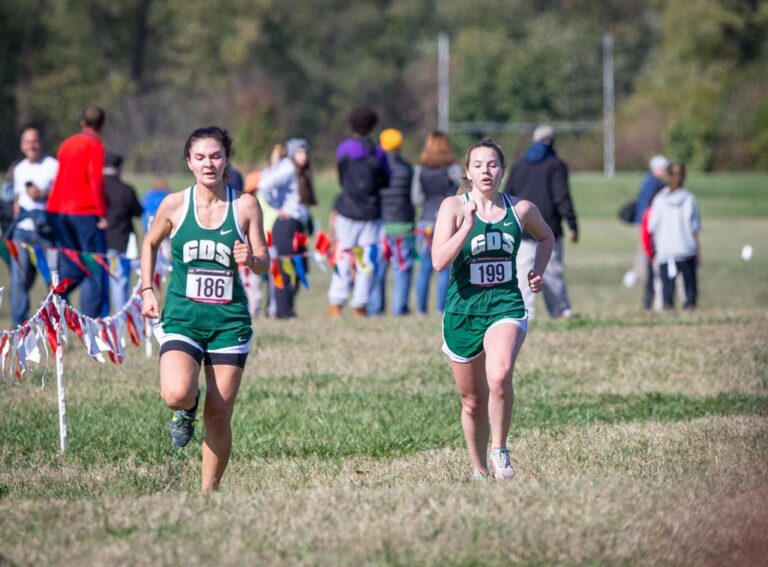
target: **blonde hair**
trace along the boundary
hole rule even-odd
[[[270,166],[274,165],[280,161],[287,156],[287,149],[282,143],[278,143],[273,146],[269,158],[269,162]]]
[[[468,169],[470,160],[471,154],[475,149],[483,147],[492,149],[497,155],[502,170],[506,169],[506,163],[504,154],[501,148],[494,140],[489,137],[485,137],[481,141],[470,146],[465,155],[464,164],[465,170]],[[464,173],[462,176],[462,181],[457,191],[456,195],[461,195],[470,192],[472,188],[472,183]]]

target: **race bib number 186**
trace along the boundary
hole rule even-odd
[[[233,282],[233,271],[229,270],[210,270],[206,269],[190,268],[187,275],[186,297],[194,301],[204,303],[212,303],[223,304],[232,302]]]
[[[512,277],[512,263],[510,259],[476,259],[471,262],[470,267],[470,280],[471,284],[481,286],[494,286],[511,281]]]

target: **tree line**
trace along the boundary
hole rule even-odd
[[[18,127],[28,123],[39,124],[52,147],[77,128],[78,115],[87,103],[98,103],[108,111],[107,143],[128,158],[129,167],[139,171],[170,171],[181,167],[181,142],[195,126],[216,122],[233,132],[240,164],[261,162],[273,143],[296,134],[313,140],[317,160],[330,162],[334,146],[346,134],[346,113],[357,104],[370,104],[382,115],[382,125],[406,131],[406,149],[416,154],[424,135],[437,126],[437,32],[447,31],[451,38],[451,120],[513,122],[600,120],[602,111],[601,34],[614,33],[615,57],[617,165],[622,168],[642,167],[650,154],[663,151],[702,170],[768,168],[768,56],[766,52],[768,1],[762,0],[532,0],[314,0],[310,3],[266,0],[4,0],[0,8],[0,170],[16,157]],[[562,136],[559,144],[576,167],[600,169],[602,155],[600,133]],[[524,135],[500,137],[514,154],[528,142]],[[458,149],[469,140],[467,135],[453,137]]]

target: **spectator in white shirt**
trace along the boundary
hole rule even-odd
[[[14,221],[9,230],[9,237],[18,244],[41,247],[39,251],[44,253],[45,247],[51,246],[51,230],[45,210],[47,199],[58,170],[57,160],[43,153],[40,131],[35,127],[27,127],[22,130],[20,138],[20,148],[25,158],[15,166],[13,172],[15,201],[14,206]],[[18,263],[11,262],[11,319],[14,326],[19,325],[28,318],[29,306],[29,291],[34,283],[37,270],[31,261],[28,249],[19,245]]]

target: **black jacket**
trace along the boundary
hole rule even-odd
[[[381,209],[380,194],[381,188],[387,185],[389,172],[385,169],[385,162],[380,161],[375,144],[369,139],[358,140],[361,155],[344,153],[338,157],[337,166],[342,190],[337,202],[336,210],[340,214],[352,220],[367,221],[381,219]]]
[[[143,209],[132,186],[125,183],[116,176],[105,175],[104,180],[107,208],[106,217],[108,224],[106,232],[107,248],[125,252],[130,234],[133,230],[132,219],[141,216]]]
[[[424,200],[420,220],[431,222],[435,222],[440,206],[445,198],[455,195],[458,188],[456,180],[452,178],[451,171],[451,166],[442,166],[433,168],[425,167],[421,167],[419,174],[419,180]]]
[[[569,186],[567,165],[555,155],[554,149],[542,142],[535,142],[527,151],[524,157],[513,165],[509,173],[504,191],[509,194],[534,203],[553,232],[556,239],[563,236],[562,221],[565,220],[572,231],[578,231],[576,213],[572,202]],[[523,237],[529,239],[533,238],[525,231]]]
[[[414,223],[415,209],[411,200],[411,186],[413,174],[413,166],[398,154],[394,152],[388,152],[387,155],[390,171],[389,185],[381,190],[380,194],[381,200],[382,218],[384,222],[403,222]]]

